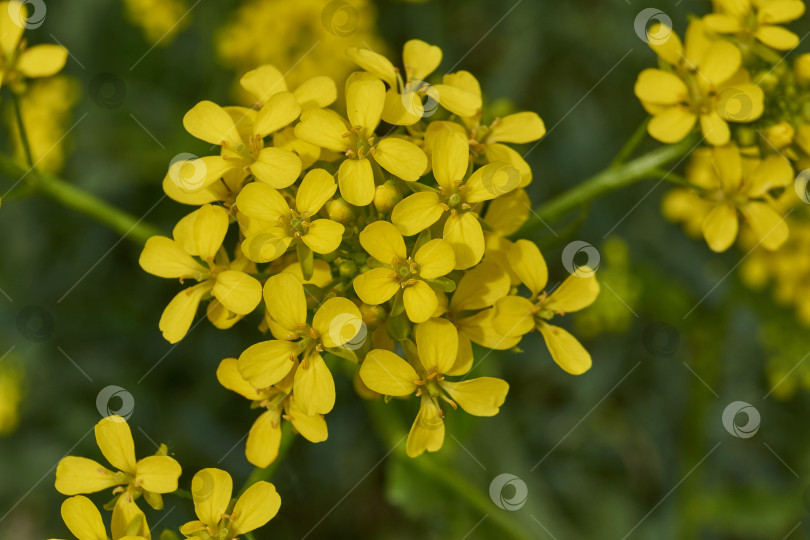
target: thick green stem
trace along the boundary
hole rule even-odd
[[[144,244],[149,237],[162,234],[160,230],[138,218],[113,206],[91,194],[57,177],[33,168],[26,169],[17,164],[14,160],[7,156],[0,154],[0,173],[16,181],[24,181],[36,191],[58,202],[64,206],[87,216],[110,228],[116,232],[140,244]]]
[[[607,193],[632,184],[643,179],[655,176],[652,171],[687,155],[697,144],[697,135],[691,135],[678,143],[658,148],[615,168],[609,168],[536,208],[516,236],[526,236],[546,222],[554,222],[581,205]]]
[[[296,434],[292,432],[291,423],[286,421],[282,423],[282,435],[278,455],[274,461],[268,467],[264,468],[256,467],[245,482],[239,492],[239,496],[249,487],[259,481],[270,481],[275,472],[279,467],[286,456],[288,454],[293,443],[296,438]]]
[[[29,167],[33,168],[34,166],[33,156],[24,123],[23,121],[20,100],[18,95],[12,92],[11,97],[13,108],[15,113],[15,117],[18,130],[18,135]]]
[[[611,164],[611,168],[617,168],[627,161],[632,155],[641,142],[643,141],[647,133],[647,127],[651,118],[648,116],[639,126],[621,149]]]

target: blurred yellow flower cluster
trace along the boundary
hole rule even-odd
[[[540,116],[529,111],[491,119],[484,115],[481,88],[472,74],[462,71],[432,78],[442,59],[441,49],[417,39],[405,43],[401,66],[366,48],[349,47],[345,52],[360,68],[345,79],[345,115],[333,110],[339,92],[332,78],[320,74],[293,84],[268,63],[246,73],[239,83],[253,97],[254,107],[220,106],[207,100],[197,104],[183,118],[188,133],[221,149],[220,154],[173,161],[162,184],[167,194],[178,202],[199,207],[178,222],[171,237],[152,237],[139,258],[143,270],[161,277],[192,282],[167,305],[159,324],[165,338],[174,344],[192,330],[199,305],[205,301],[208,320],[218,328],[228,328],[248,316],[271,336],[222,361],[216,374],[221,384],[251,401],[261,411],[245,444],[248,461],[266,468],[279,454],[282,418],[313,443],[328,437],[325,417],[337,403],[333,369],[358,365],[354,384],[364,396],[419,396],[421,405],[408,440],[407,452],[411,457],[443,446],[445,406],[479,416],[494,416],[506,398],[508,383],[491,377],[452,381],[450,377],[466,377],[474,365],[473,345],[502,350],[516,347],[524,335],[536,329],[542,334],[554,360],[569,373],[581,374],[591,366],[591,357],[573,336],[550,320],[591,305],[600,290],[593,272],[585,266],[552,291],[544,258],[532,242],[507,240],[526,221],[531,205],[523,188],[533,180],[529,166],[511,145],[539,140],[546,132]]]
[[[25,393],[26,378],[22,365],[14,356],[4,359],[0,366],[0,437],[14,433],[19,424],[20,410],[20,405]]]
[[[146,40],[155,45],[164,46],[169,44],[180,30],[188,23],[189,7],[184,0],[125,0],[124,5],[127,18],[143,30]]]

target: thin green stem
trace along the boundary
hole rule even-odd
[[[536,208],[516,236],[521,237],[531,233],[545,222],[554,222],[581,205],[600,196],[644,179],[656,177],[651,171],[684,157],[697,145],[697,135],[691,135],[678,143],[658,148],[620,166],[607,169]]]
[[[640,144],[644,139],[647,133],[647,127],[651,118],[648,116],[638,127],[621,149],[611,164],[611,168],[617,168],[627,161],[632,155]]]
[[[193,500],[193,497],[190,491],[178,488],[178,489],[168,494],[170,495],[174,495],[184,499],[191,500]]]
[[[20,100],[19,96],[11,91],[12,107],[14,110],[18,133],[28,166],[32,168],[34,167],[34,162],[30,144],[24,124],[22,114]]]
[[[270,481],[282,462],[289,452],[296,438],[296,434],[292,432],[291,422],[282,422],[282,432],[281,441],[278,454],[275,460],[268,467],[264,468],[256,467],[245,482],[239,492],[239,496],[252,485],[260,481]]]

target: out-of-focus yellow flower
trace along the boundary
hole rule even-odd
[[[231,507],[231,498],[233,490],[233,483],[229,474],[222,470],[208,467],[197,472],[192,481],[191,491],[198,520],[188,522],[179,529],[186,537],[203,539],[214,538],[218,540],[231,540],[263,526],[276,515],[281,505],[281,500],[273,484],[263,481],[258,481],[246,489]]]
[[[79,540],[107,540],[106,528],[98,509],[87,497],[79,495],[66,499],[61,506],[61,513],[63,521],[74,536]],[[128,525],[124,531],[113,532],[112,540],[149,540],[148,527],[145,522],[145,518],[139,515]],[[137,531],[147,531],[142,535]]]
[[[581,310],[593,303],[599,294],[600,288],[593,270],[585,266],[581,267],[550,294],[544,291],[548,278],[547,265],[538,247],[528,240],[517,240],[507,253],[509,263],[522,282],[532,294],[528,299],[520,296],[507,296],[495,302],[493,323],[495,330],[502,335],[513,337],[521,336],[537,329],[542,335],[554,361],[567,372],[576,375],[586,372],[592,365],[591,356],[575,337],[562,328],[548,323],[553,317]]]
[[[125,0],[126,14],[128,19],[142,28],[147,40],[155,45],[162,46],[169,45],[177,34],[192,19],[192,13],[184,0]]]
[[[13,357],[7,358],[0,364],[0,436],[4,436],[12,434],[17,428],[19,421],[19,407],[24,394],[25,376],[22,365],[17,363]]]
[[[666,39],[650,39],[649,44],[659,58],[671,66],[673,71],[648,68],[641,72],[635,85],[635,93],[646,110],[653,116],[648,126],[649,134],[661,142],[674,143],[683,139],[699,121],[703,136],[711,145],[724,145],[730,141],[730,130],[727,122],[750,122],[759,118],[764,110],[762,89],[748,81],[750,76],[741,67],[742,56],[739,49],[725,40],[712,41],[706,34],[703,22],[692,21],[687,30],[685,47],[671,29],[659,24],[650,29],[649,36],[667,35]]]
[[[799,36],[778,25],[790,22],[801,17],[805,10],[805,6],[803,0],[713,0],[716,12],[705,16],[703,21],[709,30],[721,34],[735,34],[745,43],[749,43],[755,39],[776,50],[788,50],[797,46],[799,42]]]
[[[368,388],[382,395],[395,396],[408,396],[414,393],[421,398],[419,411],[410,431],[406,446],[408,456],[417,457],[425,451],[436,452],[443,446],[445,431],[440,399],[446,402],[456,409],[458,405],[469,414],[487,417],[496,415],[505,400],[509,385],[503,380],[490,377],[483,377],[456,382],[446,381],[445,376],[460,376],[466,374],[470,367],[468,360],[459,354],[458,334],[452,323],[443,319],[432,319],[417,325],[415,333],[415,355],[407,361],[389,350],[375,349],[368,353],[360,368],[360,378]]]

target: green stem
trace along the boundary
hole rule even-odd
[[[609,168],[536,208],[524,225],[515,236],[525,236],[541,226],[543,222],[554,222],[579,206],[604,194],[632,184],[638,181],[655,176],[652,171],[687,155],[697,144],[697,135],[691,135],[678,143],[658,148],[615,168]]]
[[[178,488],[178,489],[173,492],[169,493],[169,495],[174,495],[184,499],[191,500],[193,500],[193,497],[190,491],[183,489]]]
[[[13,92],[11,92],[11,99],[15,115],[19,138],[29,167],[33,168],[34,164],[33,155],[31,149],[30,144],[24,124],[22,116],[20,100],[19,96]]]
[[[113,206],[91,194],[55,176],[32,167],[27,169],[23,168],[8,156],[0,154],[0,173],[13,179],[23,179],[38,192],[58,202],[64,206],[87,216],[110,228],[116,232],[140,244],[144,244],[149,237],[162,234],[160,230],[138,218]]]
[[[647,133],[647,127],[651,118],[648,115],[645,120],[641,123],[618,153],[611,164],[611,168],[616,168],[622,165],[629,158],[644,139]]]
[[[278,455],[274,461],[268,467],[264,468],[256,467],[245,482],[239,492],[239,496],[252,485],[260,481],[270,481],[272,477],[283,461],[289,452],[292,445],[296,438],[296,434],[292,432],[291,423],[286,421],[282,423],[282,435]]]

